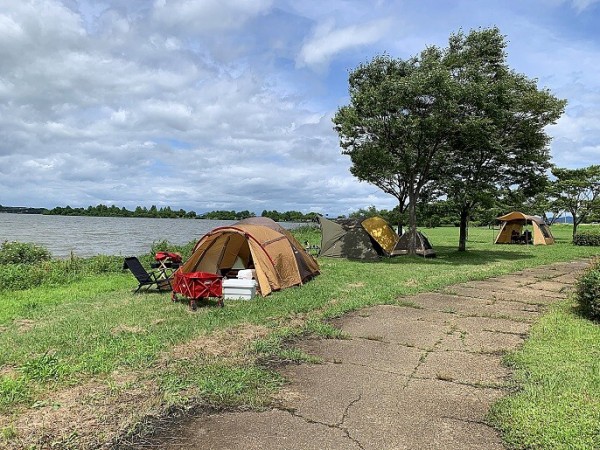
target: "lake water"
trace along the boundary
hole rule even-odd
[[[197,240],[213,228],[231,224],[236,221],[191,219],[162,219],[140,218],[61,216],[0,213],[0,241],[15,241],[33,243],[44,246],[56,257],[67,257],[73,252],[76,256],[85,257],[99,254],[129,256],[147,253],[153,241],[167,240],[174,244],[183,244]],[[299,225],[295,223],[280,223],[286,228],[291,229]]]

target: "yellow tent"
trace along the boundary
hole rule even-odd
[[[503,222],[499,233],[495,241],[496,244],[524,243],[528,244],[532,243],[535,245],[550,245],[555,243],[554,239],[548,226],[540,217],[526,215],[518,211],[514,211],[496,219]],[[528,224],[532,224],[533,234],[522,234],[523,227]]]

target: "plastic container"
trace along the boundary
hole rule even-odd
[[[250,280],[256,278],[256,273],[255,269],[242,269],[244,270],[239,270],[237,276],[238,279],[243,279]]]
[[[256,294],[256,280],[238,279],[224,279],[222,283],[223,293],[223,298],[230,300],[251,300]]]

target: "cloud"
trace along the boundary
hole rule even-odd
[[[565,116],[548,131],[553,135],[552,153],[559,166],[578,166],[599,163],[600,119],[597,114],[600,88],[595,76],[599,51],[596,38],[575,24],[569,29],[547,25],[564,17],[560,4],[543,8],[549,0],[540,0],[530,7],[508,8],[494,1],[473,12],[472,2],[458,2],[447,8],[428,0],[416,6],[401,1],[379,1],[366,7],[364,2],[350,0],[323,2],[204,0],[200,1],[90,0],[0,0],[0,204],[56,207],[57,205],[85,206],[101,203],[128,207],[157,205],[199,211],[210,209],[248,209],[259,213],[264,209],[319,211],[333,215],[373,204],[380,208],[393,208],[395,200],[367,183],[360,183],[349,174],[350,159],[342,154],[330,119],[340,105],[347,102],[347,69],[386,49],[404,58],[431,43],[445,45],[449,32],[495,20],[509,37],[510,64],[570,101]],[[588,16],[573,12],[570,20],[583,21]],[[591,3],[583,1],[586,13],[595,11]],[[398,22],[405,24],[399,34]]]
[[[326,67],[331,59],[337,54],[344,51],[376,42],[384,36],[391,25],[390,21],[386,19],[382,19],[359,25],[354,25],[341,28],[335,28],[332,22],[322,24],[316,28],[312,36],[306,41],[301,49],[296,61],[299,67],[307,66],[313,68],[319,68]]]
[[[240,27],[243,23],[259,15],[267,12],[271,8],[272,0],[204,0],[200,1],[194,0],[155,0],[152,14],[155,21],[171,30],[184,30],[189,33],[196,34],[206,34]]]
[[[599,2],[600,0],[571,0],[574,7],[577,11],[579,13],[580,13]]]

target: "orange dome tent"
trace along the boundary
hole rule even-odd
[[[229,226],[215,228],[200,239],[194,248],[192,255],[179,269],[180,273],[202,272],[220,275],[230,269],[241,264],[244,268],[255,268],[259,292],[263,297],[274,291],[302,284],[319,274],[319,267],[316,261],[309,255],[289,232],[272,221],[261,220],[258,224],[252,221],[242,221]]]

